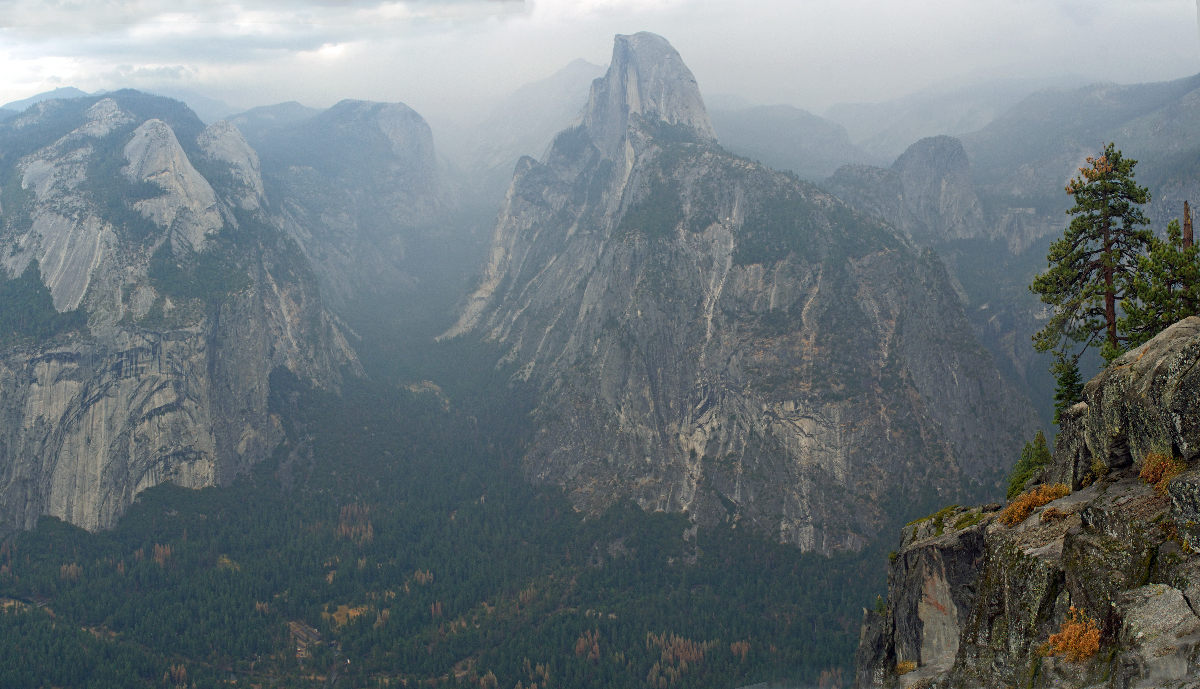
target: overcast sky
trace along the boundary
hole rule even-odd
[[[577,57],[606,65],[614,34],[649,30],[663,35],[677,48],[707,94],[736,94],[756,103],[789,103],[818,112],[835,102],[879,102],[923,89],[1005,76],[1080,75],[1091,80],[1136,82],[1172,79],[1200,72],[1197,3],[1192,0],[762,0],[747,2],[704,0],[427,0],[419,2],[378,2],[374,0],[246,0],[238,5],[195,0],[0,0],[0,104],[69,84],[88,91],[125,87],[193,90],[243,108],[291,100],[322,108],[345,98],[406,102],[428,117],[468,121],[480,116],[495,99],[524,83],[546,77]]]

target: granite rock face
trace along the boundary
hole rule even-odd
[[[864,165],[849,165],[841,168],[824,183],[829,190],[855,207],[883,218],[905,233],[915,243],[923,246],[937,241],[981,238],[989,235],[973,185],[970,164],[960,140],[947,136],[937,136],[920,140],[912,145],[887,169]]]
[[[28,339],[0,352],[0,532],[33,527],[41,515],[51,515],[91,530],[112,527],[138,492],[168,480],[190,488],[221,484],[271,453],[281,437],[280,424],[268,411],[269,373],[280,365],[323,387],[337,387],[344,366],[358,371],[356,356],[321,303],[315,281],[296,245],[258,209],[265,205],[256,157],[234,126],[221,122],[205,128],[189,110],[167,100],[125,90],[105,97],[47,101],[0,125],[3,179],[21,181],[0,213],[0,243],[5,247],[2,280],[16,276],[36,259],[59,312],[81,307],[88,316],[88,331],[45,340]],[[197,266],[219,267],[214,278]]]
[[[998,506],[950,510],[905,528],[904,541],[889,569],[889,594],[886,614],[865,610],[855,681],[858,687],[983,687],[1006,686],[1063,687],[1180,687],[1200,684],[1200,553],[1194,529],[1198,516],[1196,454],[1199,388],[1194,366],[1200,355],[1200,317],[1179,322],[1142,347],[1123,356],[1085,387],[1085,401],[1065,415],[1051,466],[1030,483],[1065,483],[1074,492],[1038,508],[1021,523],[1009,527],[997,518]],[[1078,663],[1049,653],[1046,644],[1070,616],[1072,607],[1094,620],[1100,632],[1100,651]],[[1191,467],[1162,486],[1147,485],[1138,475],[1150,453],[1172,454]]]
[[[456,324],[443,337],[480,337],[508,350],[500,364],[515,367],[514,382],[539,388],[538,433],[524,459],[529,478],[566,486],[577,507],[593,513],[628,498],[651,510],[688,511],[699,524],[722,519],[745,521],[805,550],[824,552],[860,548],[888,517],[881,498],[911,494],[924,484],[957,496],[968,478],[990,486],[1033,423],[1027,404],[1005,386],[987,354],[975,341],[937,257],[911,251],[890,227],[857,213],[818,188],[728,154],[715,146],[696,83],[674,50],[660,36],[618,36],[608,74],[597,81],[578,125],[561,132],[542,161],[520,161],[496,226],[489,259]]]

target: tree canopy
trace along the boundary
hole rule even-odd
[[[1142,258],[1153,238],[1141,206],[1150,201],[1150,191],[1134,182],[1134,171],[1137,161],[1126,158],[1110,142],[1098,157],[1090,157],[1065,190],[1074,197],[1074,205],[1066,212],[1073,217],[1062,238],[1051,246],[1048,256],[1049,270],[1036,277],[1030,289],[1051,307],[1051,316],[1044,328],[1032,336],[1038,352],[1054,352],[1057,361],[1053,369],[1059,384],[1056,399],[1056,422],[1060,411],[1077,401],[1078,378],[1077,359],[1087,348],[1099,345],[1106,362],[1123,352],[1130,339],[1122,331],[1116,306],[1134,295],[1133,286]]]
[[[1137,346],[1148,341],[1165,328],[1184,318],[1200,314],[1200,248],[1194,245],[1191,232],[1190,209],[1185,201],[1185,231],[1181,231],[1179,222],[1173,219],[1168,226],[1166,241],[1153,238],[1148,254],[1139,258],[1139,269],[1132,282],[1132,296],[1122,301],[1123,319],[1120,327],[1129,333],[1129,346]]]

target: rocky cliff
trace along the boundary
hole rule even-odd
[[[139,491],[167,480],[194,488],[222,483],[271,453],[281,437],[279,422],[267,411],[268,374],[280,365],[321,386],[337,386],[342,366],[356,367],[355,355],[321,305],[314,279],[297,246],[261,211],[266,204],[256,155],[234,126],[221,121],[207,128],[181,103],[128,90],[104,96],[42,102],[0,126],[0,246],[4,247],[0,280],[12,280],[37,264],[58,313],[81,309],[88,322],[84,332],[16,337],[16,345],[0,352],[0,532],[34,526],[40,515],[52,515],[91,530],[112,526]],[[51,317],[34,310],[13,316],[18,323]],[[0,309],[18,309],[15,300]]]
[[[290,104],[256,109],[233,119],[251,125],[251,142],[261,158],[262,173],[272,202],[270,215],[298,244],[315,271],[327,301],[337,308],[364,294],[394,293],[414,283],[410,252],[414,243],[436,239],[447,241],[446,212],[452,205],[436,158],[432,133],[422,116],[404,104],[345,100],[318,114]]]
[[[1200,399],[1200,317],[1179,322],[1142,347],[1119,358],[1085,387],[1084,400],[1065,415],[1052,463],[1034,474],[1019,502],[1047,486],[1059,486],[1059,499],[1034,501],[1032,513],[1004,520],[997,504],[968,509],[955,506],[905,528],[903,544],[890,563],[887,610],[865,611],[857,662],[857,687],[985,687],[1008,686],[1083,687],[1180,687],[1200,684]],[[1056,654],[1047,641],[1073,619],[1091,619],[1099,633],[1095,652],[1079,658]]]
[[[499,216],[488,262],[456,325],[442,337],[483,337],[508,350],[501,364],[516,366],[515,382],[537,386],[541,401],[534,414],[540,429],[524,457],[529,477],[566,486],[578,508],[592,512],[631,497],[646,509],[688,511],[699,524],[721,519],[749,523],[807,551],[859,549],[901,505],[924,489],[955,496],[971,486],[992,488],[1033,422],[1028,406],[1003,383],[989,356],[976,342],[937,257],[911,251],[891,227],[860,214],[816,187],[727,153],[716,145],[694,77],[668,42],[652,33],[618,37],[607,76],[597,80],[577,125],[560,133],[542,160],[521,159]]]

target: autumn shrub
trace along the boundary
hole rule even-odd
[[[1164,453],[1149,453],[1145,458],[1140,476],[1147,484],[1154,485],[1157,491],[1163,495],[1167,495],[1167,485],[1171,479],[1183,472],[1188,466],[1180,459]]]
[[[897,675],[904,675],[917,669],[917,663],[914,661],[902,661],[896,665],[896,671]]]
[[[1100,631],[1095,621],[1071,605],[1069,619],[1065,620],[1059,632],[1050,636],[1043,650],[1045,654],[1053,656],[1062,655],[1072,662],[1079,662],[1094,657],[1099,650]]]
[[[1002,523],[1009,526],[1014,526],[1022,522],[1032,513],[1034,509],[1067,495],[1071,492],[1069,486],[1061,484],[1043,484],[1026,493],[1022,494],[1005,507],[1000,516]]]

